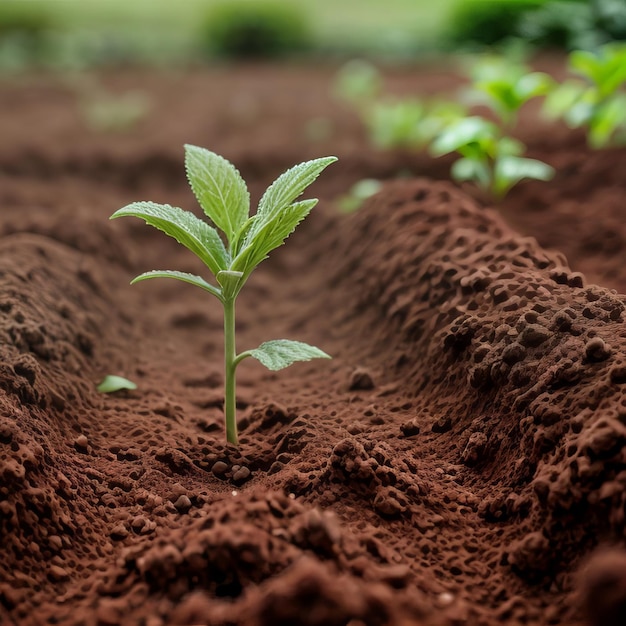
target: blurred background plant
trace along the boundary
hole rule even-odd
[[[522,40],[534,46],[591,49],[608,41],[626,39],[626,2],[622,0],[440,0],[435,3],[425,0],[275,0],[186,0],[182,2],[159,0],[2,0],[0,4],[0,70],[13,71],[32,66],[61,69],[124,64],[179,65],[215,58],[265,57],[282,58],[304,53],[328,58],[361,56],[374,59],[413,60],[427,53],[453,52]]]
[[[626,44],[608,44],[593,52],[581,50],[573,51],[569,56],[569,71],[581,78],[569,79],[554,87],[550,92],[544,106],[544,111],[549,119],[563,119],[571,128],[582,128],[586,129],[589,145],[594,148],[601,148],[614,144],[626,142]]]

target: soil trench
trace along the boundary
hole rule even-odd
[[[371,152],[357,123],[327,93],[330,68],[262,68],[263,81],[245,67],[231,73],[175,77],[135,76],[146,91],[162,95],[185,86],[196,104],[168,100],[189,115],[168,125],[160,104],[142,127],[116,140],[92,135],[66,114],[69,92],[53,83],[6,85],[0,90],[0,110],[23,104],[17,115],[32,121],[46,100],[48,140],[67,131],[76,142],[54,146],[11,127],[12,148],[0,154],[2,217],[0,221],[0,537],[0,624],[114,625],[118,624],[369,625],[621,624],[624,617],[626,564],[620,551],[600,552],[585,566],[598,545],[623,544],[626,503],[626,274],[622,268],[626,226],[618,210],[626,183],[619,175],[624,149],[593,154],[561,129],[549,145],[530,128],[526,140],[535,154],[564,163],[551,187],[523,183],[497,213],[445,181],[445,166],[422,155]],[[238,374],[239,449],[223,441],[222,312],[205,293],[174,281],[152,281],[130,287],[129,278],[150,268],[202,272],[189,253],[138,220],[106,221],[113,211],[131,200],[146,199],[193,208],[177,147],[191,137],[194,123],[208,115],[250,132],[246,142],[213,121],[197,128],[192,141],[228,155],[239,166],[255,197],[286,167],[311,156],[335,153],[342,159],[310,191],[322,202],[289,242],[262,265],[238,300],[238,346],[240,350],[279,336],[311,342],[334,356],[274,373],[246,360]],[[414,176],[390,182],[354,215],[341,216],[334,201],[355,180],[367,176],[386,178],[407,165]],[[94,387],[109,372],[137,381],[138,389],[101,396]],[[339,135],[314,141],[303,131],[313,114],[326,116]],[[399,90],[415,87],[412,74],[389,76]],[[453,80],[423,73],[419,89]],[[314,99],[299,108],[298,86]],[[271,95],[283,88],[286,97],[277,105]]]

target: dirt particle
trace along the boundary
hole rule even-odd
[[[394,517],[404,512],[407,509],[405,497],[396,489],[391,487],[379,489],[375,496],[373,504],[376,511],[383,516]]]
[[[143,529],[147,522],[147,519],[143,516],[135,516],[131,522],[131,527],[134,531],[138,533],[139,532]]]
[[[537,347],[549,339],[552,335],[550,330],[539,324],[530,324],[521,332],[519,341],[522,346],[529,347]]]
[[[48,543],[51,548],[56,551],[60,551],[63,547],[63,543],[61,538],[57,535],[50,535],[48,538]]]
[[[374,380],[371,373],[367,369],[361,368],[357,368],[352,373],[350,377],[348,388],[351,391],[367,391],[375,388]]]
[[[87,450],[88,448],[89,442],[87,437],[84,434],[79,436],[74,440],[74,445],[77,450],[83,452]]]
[[[178,512],[182,514],[187,512],[192,507],[192,503],[188,496],[184,494],[181,494],[174,503],[174,506]]]
[[[486,435],[482,432],[473,432],[470,436],[461,456],[461,461],[468,466],[473,466],[479,463],[484,453],[488,439]]]
[[[594,554],[583,569],[580,575],[580,596],[582,607],[591,626],[621,626],[626,623],[626,552],[621,549],[612,549],[604,548]]]
[[[621,365],[613,367],[610,371],[610,379],[613,384],[626,384],[626,365]]]
[[[120,523],[113,527],[113,528],[110,532],[110,537],[114,540],[122,540],[128,537],[129,533],[124,524]]]
[[[216,477],[220,478],[224,477],[229,470],[228,464],[222,461],[217,461],[212,465],[211,471]]]
[[[232,479],[237,484],[241,484],[245,482],[250,478],[251,472],[249,468],[245,466],[241,466],[235,471],[234,471]]]
[[[448,416],[442,416],[435,421],[432,426],[432,431],[436,433],[444,433],[449,431],[452,427],[452,419]]]
[[[63,568],[54,564],[49,567],[48,573],[48,577],[54,582],[67,582],[70,578],[69,573]]]
[[[594,337],[585,344],[585,355],[588,360],[598,362],[608,359],[611,354],[611,349],[609,345],[605,343],[605,341],[599,337]]]
[[[407,421],[400,425],[400,431],[404,437],[411,437],[420,434],[420,427],[417,420],[414,418]]]

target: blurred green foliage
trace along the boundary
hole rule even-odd
[[[206,26],[204,32],[204,46],[212,56],[231,58],[276,58],[300,53],[308,49],[312,43],[306,13],[294,5],[275,1],[251,3],[239,0],[229,0],[216,5],[211,9],[206,19]]]
[[[626,40],[626,0],[460,0],[450,15],[447,34],[449,45],[463,47],[496,45],[514,39],[521,39],[538,48],[579,49],[592,49],[612,40]]]
[[[452,46],[483,45],[489,46],[500,43],[516,35],[516,28],[523,16],[544,4],[545,0],[460,0],[454,7],[450,14],[447,29],[447,38]]]
[[[23,66],[36,62],[44,53],[46,42],[46,36],[53,26],[52,16],[46,10],[36,10],[27,2],[15,0],[1,0],[0,5],[0,63],[12,69],[19,69]]]

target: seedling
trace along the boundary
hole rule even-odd
[[[472,180],[481,188],[490,193],[497,199],[503,198],[513,186],[523,179],[550,180],[555,173],[552,167],[538,160],[522,157],[525,147],[521,142],[510,137],[502,136],[497,125],[481,117],[475,116],[460,120],[446,129],[436,138],[431,147],[431,153],[436,157],[455,152],[462,156],[452,165],[451,176],[458,181]]]
[[[224,315],[224,352],[225,390],[224,409],[227,440],[237,446],[238,440],[236,413],[236,368],[246,358],[253,357],[271,370],[280,370],[295,362],[330,357],[320,349],[301,342],[282,339],[265,342],[257,348],[237,354],[235,338],[235,303],[238,295],[252,272],[273,250],[281,245],[317,203],[317,199],[295,201],[327,166],[336,161],[336,157],[327,157],[301,163],[282,174],[265,192],[254,215],[250,216],[250,198],[246,184],[237,169],[226,159],[208,150],[195,146],[185,145],[185,163],[189,183],[203,211],[215,226],[180,208],[149,202],[135,202],[116,211],[110,219],[126,216],[137,217],[175,239],[192,252],[204,263],[215,278],[217,284],[210,283],[203,278],[189,273],[167,270],[150,271],[137,276],[131,283],[162,277],[176,279],[199,287],[216,297],[222,303]],[[217,229],[222,231],[225,241],[220,236]]]
[[[151,104],[145,93],[137,91],[130,91],[119,94],[113,94],[94,78],[87,75],[70,76],[68,78],[68,83],[76,91],[81,114],[88,127],[94,130],[102,132],[117,132],[121,133],[129,131],[145,118],[149,112]]]
[[[335,80],[334,89],[336,95],[341,99],[359,108],[372,102],[380,95],[382,88],[382,79],[378,69],[366,61],[358,59],[354,59],[343,65],[340,69]]]
[[[571,71],[581,76],[585,81],[571,79],[555,87],[546,100],[544,111],[552,119],[563,118],[568,125],[575,128],[581,127],[586,128],[589,144],[594,148],[601,148],[624,139],[626,134],[626,94],[623,89],[626,82],[626,45],[611,44],[603,47],[595,54],[587,51],[575,51],[570,54],[569,61]]]
[[[483,104],[496,114],[505,128],[510,128],[516,123],[520,109],[533,98],[546,95],[550,90],[553,84],[552,78],[547,74],[540,72],[530,72],[526,66],[520,63],[513,63],[501,57],[488,57],[474,65],[471,69],[471,74],[473,79],[469,97],[472,102]]]

